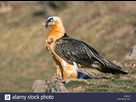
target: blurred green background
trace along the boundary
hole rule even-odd
[[[51,57],[47,52],[44,46],[45,39],[49,31],[49,27],[48,29],[42,27],[42,23],[45,22],[48,17],[53,16],[59,16],[63,21],[66,32],[69,36],[85,42],[89,45],[96,49],[102,56],[112,61],[115,60],[122,61],[126,55],[128,55],[131,47],[136,44],[136,36],[135,32],[136,28],[136,1],[131,2],[129,1],[125,2],[121,1],[64,1],[0,1],[0,62],[0,92],[31,92],[32,86],[35,80],[40,79],[46,79],[52,76],[55,71],[56,73],[56,68]],[[98,38],[95,38],[95,35],[100,33],[104,29],[107,31],[102,33]],[[3,36],[8,35],[5,37]]]

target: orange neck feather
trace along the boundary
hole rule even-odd
[[[64,36],[65,30],[63,24],[61,20],[57,20],[57,22],[53,25],[51,25],[49,34],[48,34],[47,38],[52,38],[50,39],[55,40],[63,36]]]

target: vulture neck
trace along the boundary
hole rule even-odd
[[[65,31],[62,21],[58,21],[53,25],[51,25],[49,35],[48,33],[48,37],[51,37],[53,39],[51,40],[56,40],[64,36]]]

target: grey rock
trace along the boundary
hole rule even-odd
[[[42,93],[46,92],[48,89],[48,85],[45,84],[47,83],[43,80],[36,80],[34,83],[33,87],[32,88],[32,92],[37,93],[39,92]]]
[[[32,90],[32,92],[39,92],[40,93],[44,92],[51,93],[49,92],[54,93],[61,93],[59,92],[63,93],[64,91],[64,93],[69,92],[65,87],[63,82],[62,84],[59,79],[55,76],[52,76],[51,78],[44,80],[46,81],[42,80],[36,80],[34,83]]]
[[[112,61],[115,65],[119,65],[117,66],[123,67],[123,66],[119,61],[118,63],[115,59],[114,61]]]
[[[136,59],[136,45],[135,45],[132,47],[131,48],[129,55],[130,56],[125,56],[126,61],[127,60]]]
[[[136,45],[135,45],[131,47],[130,54],[128,55],[136,54]]]
[[[127,67],[128,67],[127,63],[124,63],[124,66]]]
[[[64,93],[69,92],[64,85],[64,83],[58,82],[59,90],[57,90],[57,92],[61,92]]]
[[[75,88],[72,90],[75,92],[81,92],[82,91],[82,87],[80,86]]]

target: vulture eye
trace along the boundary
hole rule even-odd
[[[50,20],[53,21],[53,19]]]

